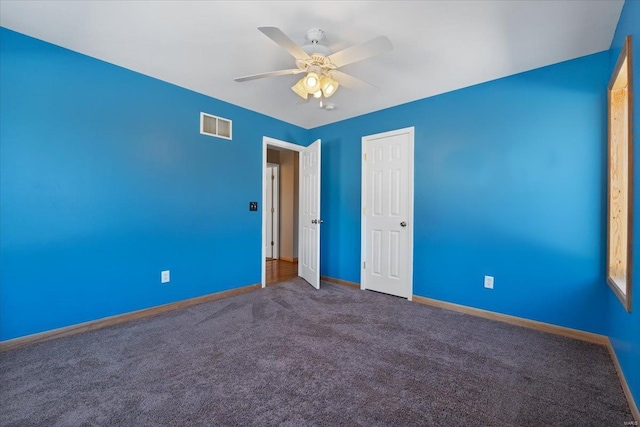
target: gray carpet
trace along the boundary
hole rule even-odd
[[[440,426],[621,426],[632,418],[607,350],[600,346],[413,303],[400,298],[323,283],[319,292],[297,279],[250,293],[118,326],[50,341],[0,355],[0,426],[81,426],[185,426],[189,425],[270,426],[342,425],[379,426],[419,425]]]

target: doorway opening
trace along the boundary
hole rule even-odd
[[[298,151],[275,145],[267,144],[266,151],[266,162],[263,168],[265,172],[265,186],[264,219],[263,228],[265,232],[264,247],[265,257],[264,276],[263,285],[270,285],[298,277],[298,217],[299,203],[298,199],[299,183],[299,155]]]
[[[280,210],[279,233],[280,231],[279,264],[272,264],[279,267],[282,261],[289,261],[285,257],[290,257],[292,264],[297,260],[299,255],[300,261],[297,265],[297,276],[301,278],[316,289],[320,289],[320,247],[321,241],[320,226],[323,222],[320,216],[321,162],[321,140],[317,139],[306,147],[264,136],[263,141],[262,180],[262,248],[261,252],[262,288],[267,285],[267,252],[265,248],[267,244],[266,216],[267,184],[266,174],[268,160],[273,160],[275,156],[268,158],[268,150],[273,149],[277,154],[280,171],[280,192],[279,196]],[[282,160],[291,156],[298,161],[291,162],[295,178],[295,171],[297,166],[299,181],[297,191],[291,191],[291,200],[290,209],[284,209],[282,204],[286,193],[282,189],[285,171]],[[284,242],[283,232],[291,231],[291,251],[287,253]],[[282,276],[278,274],[273,282],[281,281]],[[285,210],[292,213],[290,219],[286,217]],[[295,271],[295,266],[289,266],[289,271]],[[293,190],[296,186],[294,178],[293,183]],[[278,269],[280,274],[283,269]]]

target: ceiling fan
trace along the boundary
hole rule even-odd
[[[295,93],[305,100],[310,96],[320,99],[320,107],[322,107],[322,97],[327,98],[333,95],[340,85],[357,90],[377,90],[378,87],[338,70],[340,67],[367,59],[393,49],[391,42],[386,36],[380,36],[362,44],[350,47],[332,54],[329,48],[319,43],[324,39],[324,31],[320,29],[309,29],[306,34],[309,44],[300,47],[277,27],[258,27],[260,31],[279,45],[295,58],[296,68],[268,72],[235,78],[235,82],[242,82],[269,77],[287,75],[306,74],[291,88]]]

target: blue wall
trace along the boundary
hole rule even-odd
[[[248,212],[248,201],[261,201],[262,139],[263,135],[307,145],[306,130],[5,29],[0,29],[0,288],[0,341],[85,321],[260,282],[261,212]],[[233,141],[199,135],[199,115],[201,110],[233,120]],[[171,284],[160,285],[160,270],[171,269]]]
[[[415,125],[415,187],[414,294],[597,333],[607,333],[604,301],[611,291],[604,285],[605,223],[606,87],[609,75],[609,54],[604,52],[381,111],[311,130],[312,139],[321,138],[323,142],[322,165],[322,275],[360,282],[360,236],[361,136]],[[495,290],[483,289],[484,274],[495,276]]]
[[[634,169],[634,192],[633,201],[634,205],[633,228],[633,274],[632,309],[631,313],[627,313],[612,292],[608,293],[607,298],[608,318],[609,326],[608,333],[613,346],[635,400],[640,405],[640,142],[635,135],[633,149],[635,162]],[[614,67],[626,36],[632,35],[633,84],[634,88],[633,94],[635,103],[632,123],[634,134],[638,135],[640,123],[640,98],[638,90],[640,83],[640,1],[626,1],[613,39],[611,53],[611,71]]]
[[[258,282],[260,278],[260,214],[247,211],[248,200],[260,200],[262,135],[304,144],[316,138],[323,139],[322,204],[322,275],[359,282],[360,232],[360,160],[361,136],[411,126],[416,130],[414,294],[612,336],[614,347],[635,397],[640,396],[640,291],[635,290],[633,314],[626,313],[604,282],[606,195],[606,83],[625,34],[635,34],[634,56],[638,56],[640,2],[626,2],[610,52],[593,55],[362,116],[309,131],[4,29],[0,31],[0,341],[15,337]],[[234,120],[233,142],[198,135],[200,110]],[[485,273],[497,277],[494,291],[481,287]],[[159,271],[171,269],[172,284],[159,284]],[[640,233],[634,235],[635,258],[640,257]],[[639,230],[640,209],[635,209],[635,230]],[[640,260],[635,260],[634,277],[640,277]],[[640,185],[635,186],[634,200],[640,204]],[[639,83],[637,66],[633,77]]]

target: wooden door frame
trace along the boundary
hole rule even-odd
[[[365,159],[366,147],[366,143],[370,140],[384,138],[408,133],[410,137],[409,158],[411,160],[408,173],[409,187],[409,193],[411,200],[411,206],[408,213],[408,220],[411,225],[412,232],[409,236],[410,258],[408,265],[409,287],[407,300],[411,301],[413,296],[413,243],[415,230],[414,215],[414,162],[415,129],[414,126],[361,137],[362,139],[362,145],[361,160],[362,164],[361,193],[361,248],[360,277],[360,290],[367,290],[366,283],[365,265],[367,249],[366,229],[367,223],[367,216],[365,215],[366,197],[366,189],[367,163]]]
[[[267,183],[265,178],[267,165],[267,151],[268,147],[272,147],[283,148],[288,150],[295,151],[299,153],[306,148],[302,146],[288,142],[279,140],[265,136],[263,136],[262,176],[261,180],[262,182],[262,218],[261,227],[262,231],[261,248],[261,284],[262,288],[266,287],[266,252],[265,248],[266,244],[266,230],[265,226],[266,218],[266,212],[264,208],[266,205],[266,187]],[[299,202],[297,208],[299,210]]]

